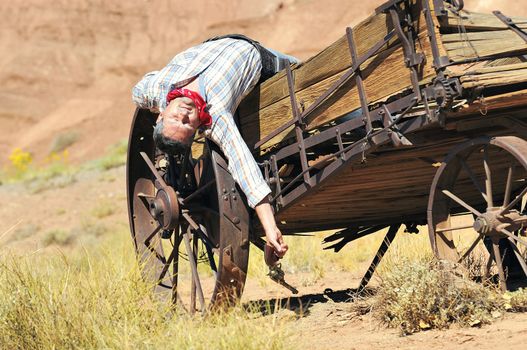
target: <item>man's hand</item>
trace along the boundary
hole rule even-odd
[[[275,225],[274,229],[269,230],[265,230],[267,244],[273,247],[276,255],[280,258],[284,256],[288,249],[288,245],[284,242],[283,237],[280,230]]]
[[[266,235],[266,240],[268,245],[273,247],[276,255],[279,258],[283,257],[288,250],[288,246],[284,241],[281,232],[278,228],[275,220],[273,210],[268,200],[269,199],[263,199],[255,208],[256,212],[264,230]]]

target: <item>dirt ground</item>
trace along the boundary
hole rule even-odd
[[[75,141],[69,149],[71,163],[80,163],[102,155],[109,146],[127,137],[134,107],[130,100],[130,89],[146,72],[160,68],[178,51],[214,35],[237,32],[253,37],[268,46],[305,59],[317,53],[343,35],[346,26],[356,24],[385,1],[379,0],[358,3],[345,0],[276,0],[264,1],[254,0],[196,1],[191,10],[176,6],[172,0],[109,2],[93,0],[54,1],[48,0],[0,2],[0,14],[4,14],[0,29],[0,169],[8,163],[8,155],[17,147],[32,152],[38,162],[47,155],[59,135],[74,136]],[[279,314],[291,320],[291,335],[298,339],[298,347],[309,349],[377,349],[382,348],[427,349],[525,349],[527,338],[527,314],[508,314],[491,325],[477,328],[422,332],[411,336],[401,337],[396,330],[387,329],[367,316],[357,317],[350,312],[351,304],[345,291],[358,285],[360,275],[346,272],[330,272],[315,284],[300,288],[300,300],[285,304]],[[125,168],[119,167],[106,172],[90,171],[77,175],[72,183],[61,186],[51,185],[37,189],[31,184],[0,185],[0,250],[32,252],[55,249],[42,245],[42,238],[52,230],[73,230],[89,220],[108,225],[127,225],[125,181]],[[524,2],[511,0],[465,0],[466,8],[478,11],[502,10],[505,14],[527,17],[527,7]],[[290,293],[270,282],[264,287],[250,275],[243,302],[290,297]],[[93,219],[93,213],[106,203],[112,203],[112,213],[100,219]],[[303,275],[287,275],[291,284],[300,286]]]
[[[301,286],[305,277],[302,273],[286,275],[288,282],[298,287],[301,294],[288,300],[292,293],[270,281],[263,284],[249,275],[242,302],[269,301],[271,305],[281,305],[277,315],[286,320],[289,334],[297,340],[298,348],[315,349],[424,349],[494,349],[498,348],[524,349],[527,338],[527,313],[517,314],[506,314],[492,324],[477,328],[453,328],[441,331],[433,330],[402,337],[397,330],[387,328],[369,316],[358,316],[352,312],[352,302],[349,295],[350,288],[356,288],[360,280],[359,268],[356,272],[327,272],[323,278],[306,287]],[[100,220],[107,225],[127,225],[127,219],[124,174],[124,166],[104,172],[93,171],[79,174],[77,181],[61,189],[50,189],[34,194],[21,184],[0,186],[0,195],[3,204],[0,208],[0,233],[4,233],[0,238],[0,249],[21,252],[56,252],[56,247],[43,247],[42,238],[49,230],[74,228],[81,221],[86,220],[101,203],[113,202],[115,210],[112,214]],[[28,234],[25,227],[34,230]],[[14,224],[14,229],[9,231]]]

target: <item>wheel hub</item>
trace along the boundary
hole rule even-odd
[[[179,223],[179,206],[176,193],[173,188],[167,186],[157,191],[156,198],[149,203],[149,207],[151,215],[162,225],[165,230],[173,229],[177,227]]]
[[[485,213],[484,213],[475,220],[473,227],[475,231],[486,236],[498,238],[503,238],[507,236],[502,233],[502,229],[506,229],[510,231],[514,231],[519,229],[521,225],[518,222],[522,215],[518,211],[514,210],[501,215],[502,207],[489,207]]]

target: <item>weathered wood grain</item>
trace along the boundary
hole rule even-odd
[[[503,86],[510,85],[527,82],[527,69],[519,69],[521,70],[503,71],[499,71],[494,73],[490,73],[475,75],[469,75],[461,77],[461,81],[463,88],[487,88]]]
[[[475,32],[448,34],[443,34],[441,37],[445,48],[450,59],[455,62],[476,58],[485,59],[486,57],[498,55],[517,55],[527,53],[527,43],[514,32],[511,30],[504,30],[500,31],[493,31]]]
[[[337,41],[321,52],[300,65],[294,66],[292,70],[295,80],[295,92],[327,78],[341,72],[351,66],[351,58],[347,42],[346,36],[342,36]],[[255,89],[243,102],[240,106],[239,112],[242,118],[257,111],[288,96],[289,92],[284,70],[260,85],[259,89]],[[369,17],[354,28],[354,38],[358,46],[357,48],[359,55],[363,55],[373,46],[379,41],[383,39],[393,28],[390,17],[383,14]],[[396,40],[392,39],[388,45],[379,51],[382,51],[393,45]]]
[[[295,82],[297,100],[307,108],[335,82],[340,78],[351,65],[349,50],[344,37],[327,49],[333,54],[326,54],[322,53],[295,70]],[[280,84],[287,84],[283,76],[261,87],[255,94],[259,94],[260,98],[259,106],[265,106],[256,111],[254,100],[252,100],[254,113],[247,115],[251,110],[250,106],[246,105],[241,108],[241,126],[244,139],[251,145],[293,117],[287,89],[277,88],[277,92],[273,94],[267,90],[276,88]],[[411,86],[410,71],[405,65],[403,48],[399,45],[388,47],[369,60],[362,66],[364,81],[368,97],[371,103],[381,100]],[[333,96],[326,101],[311,117],[308,121],[308,129],[314,128],[337,118],[360,107],[358,92],[353,79],[347,83]],[[359,53],[366,52],[389,32],[391,24],[386,15],[382,14],[372,17],[358,26],[355,32],[355,38],[359,44]],[[415,11],[419,13],[417,24],[420,33],[416,42],[416,50],[426,55],[426,60],[420,71],[422,80],[428,78],[435,72],[431,65],[433,61],[424,16],[420,10],[421,2],[415,5]],[[263,148],[273,145],[287,137],[291,134],[291,130],[287,130],[266,144]],[[303,76],[304,72],[309,73],[308,67],[318,68],[318,73],[313,73],[318,77],[328,76],[321,80],[314,79]],[[329,71],[324,70],[326,65],[333,68]],[[264,98],[275,101],[270,105]],[[336,73],[337,67],[343,68]]]
[[[459,111],[455,113],[456,118],[477,113],[486,114],[491,111],[510,108],[514,108],[527,105],[527,89],[517,91],[481,98],[469,104],[464,105]]]
[[[490,14],[484,13],[478,13],[464,10],[458,15],[450,11],[448,13],[448,20],[441,26],[444,28],[449,28],[460,32],[463,28],[468,31],[475,30],[503,30],[508,28],[504,23],[491,13]],[[517,17],[511,17],[513,21],[518,24],[519,27],[523,29],[527,29],[527,21],[525,18]],[[511,16],[512,14],[505,14]]]

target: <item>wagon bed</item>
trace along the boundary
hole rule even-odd
[[[353,66],[349,42],[346,35],[318,55],[291,70],[294,88],[289,88],[285,71],[264,83],[243,101],[240,107],[240,126],[245,139],[259,154],[261,161],[277,161],[277,169],[284,164],[294,164],[298,173],[302,169],[299,155],[280,158],[280,150],[301,143],[295,137],[294,124],[277,134],[277,128],[294,119],[289,92],[295,90],[295,98],[304,112],[318,103],[317,108],[305,117],[304,141],[321,130],[336,129],[343,125],[342,116],[361,107],[361,94],[355,77],[360,72],[364,88],[362,105],[368,107],[372,120],[385,102],[399,102],[406,97],[406,101],[391,109],[395,119],[409,104],[409,97],[416,95],[412,85],[412,73],[420,83],[414,86],[422,91],[443,81],[448,82],[452,99],[447,108],[438,108],[432,91],[428,96],[429,113],[425,109],[425,103],[422,99],[401,120],[401,133],[412,145],[396,145],[388,137],[367,140],[364,151],[356,152],[345,161],[333,160],[310,171],[313,183],[296,184],[280,200],[278,214],[282,229],[288,232],[309,231],[353,225],[375,225],[399,222],[425,222],[430,186],[439,165],[453,147],[478,135],[507,135],[526,136],[527,82],[527,64],[524,56],[527,52],[527,36],[520,31],[527,29],[527,19],[511,18],[509,25],[503,22],[504,14],[482,14],[461,10],[446,2],[392,1],[380,7],[374,15],[359,24],[351,31],[358,58],[362,55],[363,65]],[[416,34],[411,51],[403,47],[394,27],[395,18],[403,19],[409,13]],[[307,147],[309,164],[332,152],[318,145]],[[322,101],[317,100],[341,77],[351,71],[355,73]],[[355,118],[362,119],[350,130],[367,129],[367,115],[355,113]],[[422,61],[413,67],[405,62],[415,59],[411,55],[422,55]],[[391,6],[395,6],[399,17],[392,17]],[[294,175],[282,181],[282,189]],[[384,125],[378,125],[372,130],[381,130]],[[441,5],[442,16],[435,10]],[[407,34],[409,28],[400,28]],[[378,51],[371,51],[376,44]]]
[[[240,105],[237,114],[240,131],[254,154],[272,191],[272,203],[281,231],[286,234],[332,229],[340,230],[324,240],[336,251],[356,239],[389,227],[385,238],[359,286],[364,288],[402,224],[411,232],[416,232],[418,225],[427,224],[433,251],[439,259],[449,260],[460,266],[470,264],[475,254],[487,260],[485,277],[497,272],[502,289],[510,287],[513,274],[519,273],[523,282],[527,281],[527,253],[525,196],[527,192],[527,34],[527,20],[507,17],[501,13],[479,14],[463,10],[463,0],[392,0],[379,7],[375,13],[321,53],[301,64],[289,67],[255,88]],[[129,144],[127,168],[128,199],[131,233],[145,278],[155,285],[155,290],[192,313],[235,302],[241,295],[245,284],[250,244],[264,249],[263,231],[229,172],[226,161],[217,147],[210,142],[196,141],[192,150],[183,155],[166,155],[155,148],[151,135],[156,116],[147,110],[138,109],[133,121]],[[269,276],[285,285],[279,265],[272,265]],[[458,226],[455,216],[469,216],[470,225]],[[212,274],[198,270],[200,264],[208,265]]]

